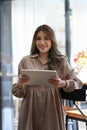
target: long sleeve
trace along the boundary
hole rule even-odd
[[[66,80],[66,87],[62,89],[67,92],[71,92],[75,90],[76,89],[81,89],[82,87],[82,83],[80,79],[75,75],[74,70],[74,68],[73,70],[70,64],[69,64],[67,60],[65,60],[61,63],[63,64],[61,71],[62,69],[62,75],[64,80]]]
[[[27,87],[23,85],[23,87],[21,88],[18,87],[18,83],[14,83],[12,87],[12,92],[14,96],[21,98],[25,97],[26,93],[27,89],[26,91]],[[23,67],[23,61],[21,60],[18,66],[18,77],[20,75],[20,71]]]
[[[13,95],[20,98],[24,98],[26,95],[26,86],[24,86],[21,88],[19,88],[17,83],[15,83],[14,85],[13,83],[12,91]]]

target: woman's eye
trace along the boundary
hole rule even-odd
[[[40,37],[36,37],[36,40],[41,40],[41,38]]]
[[[49,37],[45,37],[45,40],[49,40]]]
[[[37,37],[36,36],[36,40],[50,40],[49,37],[43,37],[45,38]]]

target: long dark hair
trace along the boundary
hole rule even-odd
[[[39,52],[36,46],[36,39],[38,32],[42,31],[47,34],[51,41],[51,45],[52,43],[51,48],[52,49],[50,49],[48,57],[50,60],[48,63],[49,70],[50,69],[54,69],[54,66],[58,67],[57,66],[58,62],[62,59],[66,58],[66,56],[62,55],[60,51],[58,49],[58,44],[57,43],[55,34],[53,30],[50,26],[44,24],[44,25],[39,26],[36,30],[34,34],[32,42],[31,51],[30,50],[31,55],[34,54],[40,53]]]

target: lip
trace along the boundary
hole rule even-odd
[[[46,48],[48,46],[44,46],[40,45],[39,47],[42,48]]]
[[[45,48],[47,48],[43,46],[39,47],[43,49]]]

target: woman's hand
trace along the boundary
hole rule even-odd
[[[67,81],[63,80],[57,76],[58,77],[53,77],[49,79],[49,83],[50,83],[59,88],[64,88],[66,86],[66,82]]]
[[[26,75],[19,75],[18,84],[19,88],[22,88],[23,84],[27,82],[28,80],[29,82],[29,77]]]

